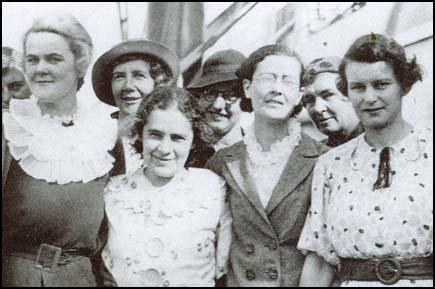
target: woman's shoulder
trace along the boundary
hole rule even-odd
[[[208,169],[190,167],[192,168],[188,168],[188,172],[189,180],[194,182],[210,184],[218,182],[218,183],[222,183],[223,182],[223,178],[222,178],[212,171]]]

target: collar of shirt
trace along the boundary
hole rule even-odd
[[[394,155],[398,155],[408,161],[415,161],[420,158],[424,150],[424,146],[429,140],[422,132],[415,129],[413,129],[410,134],[403,139],[390,147],[394,150]],[[356,170],[360,169],[364,161],[368,155],[373,154],[379,154],[381,150],[378,150],[374,147],[368,144],[365,138],[365,132],[357,138],[357,144],[354,150],[352,151],[350,159],[352,168]]]

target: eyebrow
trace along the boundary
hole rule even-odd
[[[329,93],[334,93],[333,90],[329,89],[326,89],[316,92],[317,95],[323,96]]]

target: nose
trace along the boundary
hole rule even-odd
[[[284,93],[286,88],[284,86],[282,82],[283,81],[278,78],[272,83],[272,89],[277,92],[282,94]]]
[[[313,111],[319,114],[320,114],[327,110],[326,102],[321,97],[317,97],[315,100],[314,106],[313,107]]]
[[[166,155],[170,154],[173,148],[172,146],[172,142],[169,137],[164,137],[161,141],[158,147],[158,153],[163,156]]]
[[[130,91],[134,90],[134,86],[133,79],[130,75],[127,75],[126,78],[124,89],[125,90]]]
[[[377,101],[377,97],[375,89],[371,88],[373,87],[368,87],[365,92],[364,97],[364,101],[367,103],[371,104],[376,102]]]
[[[48,71],[48,69],[47,62],[43,60],[40,60],[37,65],[35,71],[37,73],[47,73]]]
[[[225,105],[226,103],[223,97],[219,96],[219,98],[218,96],[214,102],[212,107],[216,110],[221,110],[225,108]]]

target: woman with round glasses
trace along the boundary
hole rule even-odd
[[[394,40],[382,35],[372,34],[359,37],[347,52],[339,70],[341,79],[338,88],[351,102],[365,129],[365,133],[321,156],[314,170],[311,207],[298,245],[299,249],[309,253],[305,262],[301,279],[301,286],[329,286],[336,266],[338,273],[338,279],[343,287],[370,287],[388,285],[412,287],[433,286],[433,170],[433,135],[431,130],[414,127],[402,117],[403,98],[409,93],[413,85],[423,77],[415,59],[407,59],[403,48]]]
[[[204,167],[208,159],[218,150],[236,143],[242,139],[242,134],[241,123],[251,116],[243,111],[252,111],[250,104],[244,97],[243,89],[240,82],[236,77],[235,72],[245,58],[240,52],[233,50],[224,50],[216,53],[209,57],[205,63],[203,68],[201,77],[195,80],[188,88],[197,99],[199,109],[203,120],[200,126],[200,135],[195,138],[193,147],[186,165],[194,167]]]

